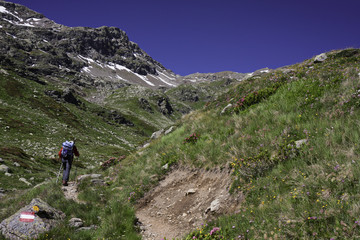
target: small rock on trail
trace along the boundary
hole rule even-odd
[[[149,192],[140,201],[137,207],[136,215],[141,225],[143,239],[147,240],[167,238],[167,239],[180,238],[195,229],[203,223],[220,215],[232,213],[239,209],[240,204],[244,198],[241,193],[230,195],[228,190],[232,182],[230,174],[226,171],[215,170],[213,171],[182,169],[176,169],[169,173],[166,177],[159,185]]]

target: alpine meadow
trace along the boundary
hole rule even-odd
[[[61,25],[21,5],[0,0],[0,239],[39,239],[43,240],[86,239],[162,240],[181,239],[360,239],[360,49],[352,48],[335,50],[313,56],[302,62],[274,69],[265,68],[251,73],[224,72],[183,76],[177,75],[152,58],[127,36],[125,32],[115,27],[69,27]],[[68,187],[61,184],[62,166],[58,153],[63,142],[75,140],[80,156],[73,159]]]

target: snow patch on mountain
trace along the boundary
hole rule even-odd
[[[102,81],[108,81],[112,82],[117,81],[122,81],[128,83],[133,83],[148,87],[155,88],[163,86],[168,87],[176,87],[181,83],[177,79],[175,74],[169,71],[162,69],[157,69],[156,74],[152,74],[142,75],[135,72],[122,65],[116,63],[110,62],[105,63],[82,55],[77,55],[76,58],[88,65],[81,69],[81,73],[85,74],[89,76],[102,79]],[[137,58],[142,55],[137,54]]]
[[[94,63],[95,61],[93,59],[84,57],[85,56],[79,55],[78,54],[78,58],[84,61],[85,62],[90,63]]]
[[[3,6],[0,6],[0,12],[3,13],[11,15],[16,18],[20,21],[24,21],[23,20],[9,11]]]
[[[2,19],[10,23],[11,24],[19,26],[34,27],[36,27],[35,26],[29,23],[24,21],[24,19],[23,19],[9,11],[3,6],[0,6],[0,11],[1,13],[10,15],[17,19],[19,21],[15,21],[7,19],[3,17]],[[32,19],[29,19],[26,21],[30,20]]]

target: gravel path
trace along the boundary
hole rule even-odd
[[[213,219],[220,215],[232,213],[238,210],[243,198],[242,194],[229,195],[228,190],[232,181],[229,171],[224,171],[216,170],[212,171],[183,169],[177,169],[169,173],[165,179],[159,183],[159,185],[147,194],[140,202],[137,207],[136,215],[141,225],[143,239],[148,240],[159,240],[165,237],[167,239],[180,238],[195,229],[208,220]]]

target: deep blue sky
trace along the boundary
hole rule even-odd
[[[360,47],[360,0],[216,0],[90,0],[60,0],[56,1],[42,0],[9,0],[28,7],[42,14],[58,23],[68,26],[85,26],[90,27],[111,26],[119,27],[127,33],[131,41],[135,42],[152,57],[176,73],[182,75],[198,72],[214,72],[223,71],[250,72],[264,67],[275,68],[299,62],[326,51],[351,47]]]

